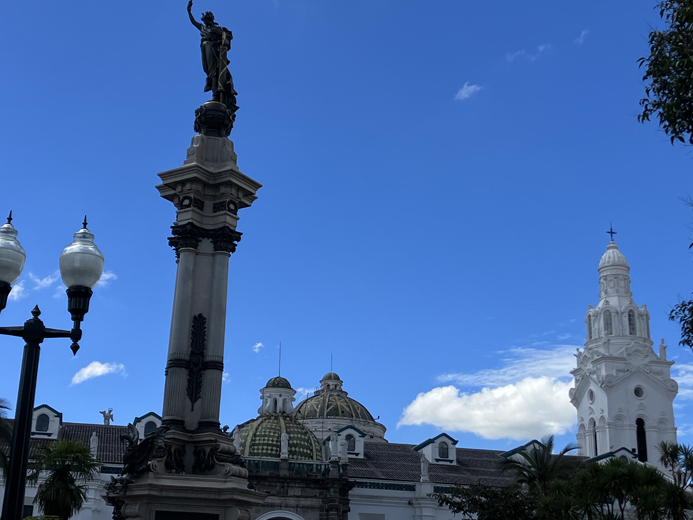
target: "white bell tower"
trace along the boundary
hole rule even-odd
[[[623,447],[636,452],[640,461],[659,465],[659,453],[657,447],[661,441],[676,442],[676,429],[674,421],[673,402],[679,387],[670,375],[670,369],[674,362],[666,359],[666,346],[663,339],[659,347],[659,356],[653,351],[650,337],[649,314],[645,305],[638,308],[633,300],[630,288],[629,267],[626,259],[612,239],[599,263],[600,300],[596,308],[589,306],[586,318],[586,340],[583,350],[577,349],[577,368],[571,372],[575,379],[575,388],[570,389],[570,398],[578,413],[578,427],[577,440],[581,455],[592,457],[613,451]]]

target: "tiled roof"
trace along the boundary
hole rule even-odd
[[[100,424],[64,423],[58,433],[57,440],[68,439],[79,439],[85,446],[89,447],[91,434],[95,431],[99,440],[97,451],[97,460],[102,463],[107,464],[115,464],[122,465],[125,444],[120,440],[120,435],[127,433],[127,426],[107,426]],[[57,439],[41,438],[32,438],[30,442],[30,456],[37,450],[40,445],[51,442]],[[9,446],[0,440],[0,450],[9,453]],[[6,419],[11,428],[14,423],[14,419]]]
[[[78,439],[89,448],[91,435],[95,431],[98,438],[97,459],[100,463],[122,464],[125,447],[125,443],[120,440],[120,436],[127,433],[127,426],[95,424],[71,423],[63,423],[58,435],[58,439]]]
[[[414,450],[414,444],[375,443],[367,442],[364,446],[364,459],[353,458],[349,460],[349,477],[356,479],[368,479],[419,482],[421,473],[421,463],[420,454]],[[480,481],[490,485],[506,485],[512,481],[512,475],[502,472],[500,456],[501,451],[461,448],[456,448],[457,465],[451,466],[436,464],[429,464],[429,480],[437,484],[474,484]]]

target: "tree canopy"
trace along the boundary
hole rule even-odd
[[[667,26],[663,30],[653,29],[649,35],[650,56],[638,59],[640,67],[644,68],[645,96],[640,102],[642,110],[637,119],[642,122],[648,121],[654,116],[658,118],[659,125],[669,137],[672,143],[676,141],[693,144],[693,0],[664,0],[657,5],[660,16]]]

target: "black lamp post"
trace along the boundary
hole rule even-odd
[[[86,216],[83,226],[74,236],[74,240],[60,255],[60,270],[63,283],[67,286],[68,307],[73,323],[71,331],[46,328],[39,318],[41,313],[37,305],[32,311],[32,318],[19,327],[0,327],[0,334],[21,337],[25,342],[8,470],[5,480],[5,488],[1,519],[6,520],[22,520],[31,429],[41,343],[48,338],[68,338],[72,340],[71,350],[76,354],[82,334],[80,324],[88,310],[93,287],[97,284],[103,271],[104,257],[93,241],[94,235],[87,230]],[[18,279],[23,268],[26,256],[23,248],[16,238],[17,232],[11,223],[11,212],[7,224],[0,227],[0,311],[5,308],[12,284]]]

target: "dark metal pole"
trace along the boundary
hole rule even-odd
[[[1,519],[6,520],[22,520],[25,492],[27,467],[29,452],[31,428],[39,362],[40,348],[39,342],[27,342],[24,349],[17,403],[12,440],[11,455],[5,489]]]

